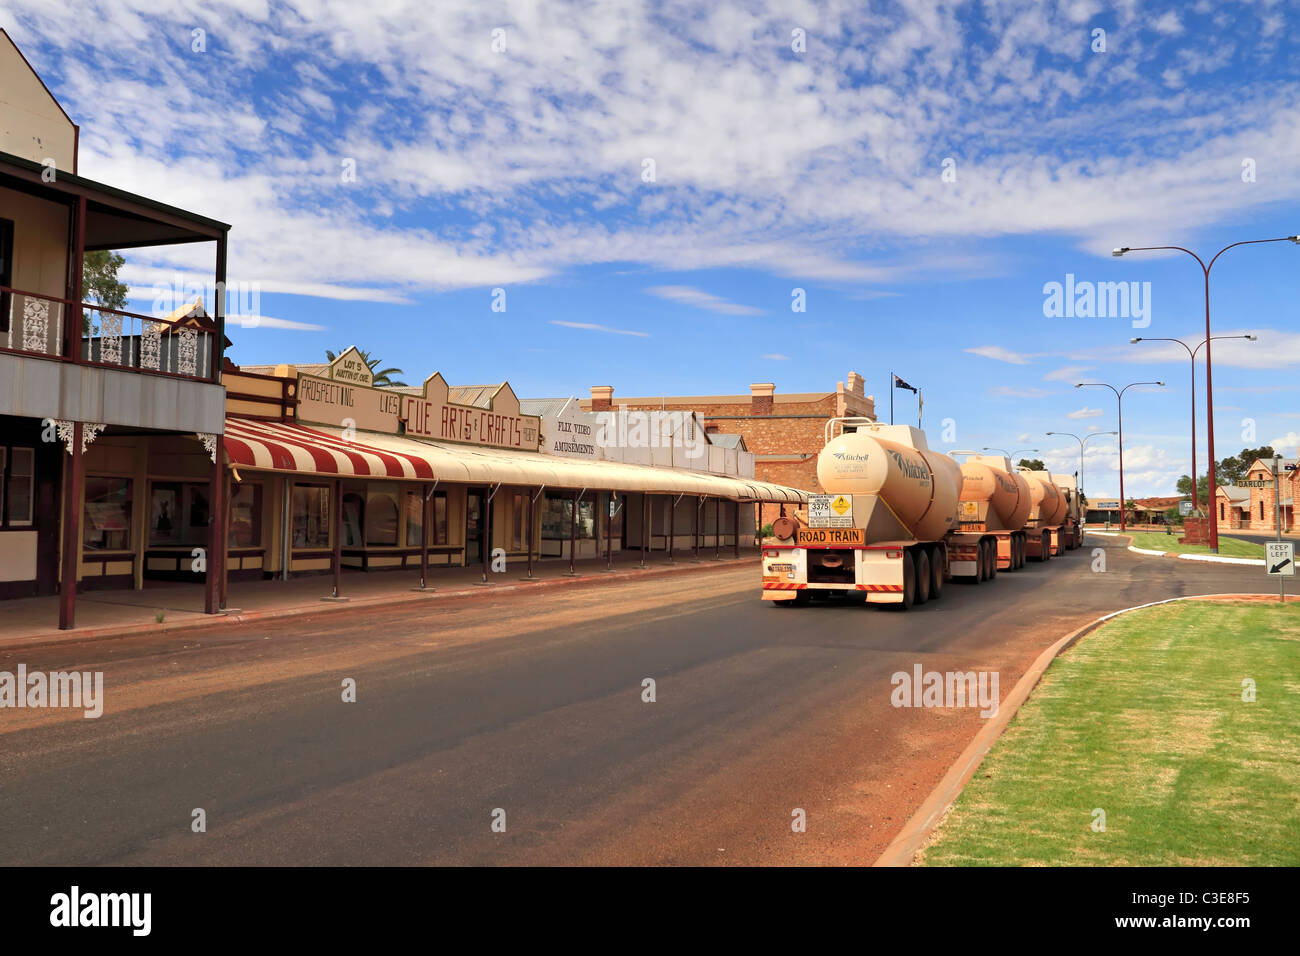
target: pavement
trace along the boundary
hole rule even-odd
[[[904,613],[846,602],[781,609],[759,600],[756,566],[707,566],[665,577],[629,572],[578,585],[402,605],[318,606],[310,613],[231,625],[0,649],[0,671],[92,670],[104,673],[104,714],[96,720],[69,709],[0,709],[0,858],[9,864],[866,864],[876,860],[985,723],[974,708],[894,708],[892,674],[913,670],[995,670],[1004,698],[1050,644],[1103,613],[1171,596],[1261,590],[1259,569],[1141,559],[1112,539],[1092,539],[1085,548],[979,585],[949,584],[942,598]],[[356,703],[342,700],[347,680],[355,681]],[[192,829],[196,809],[204,812],[206,831]],[[791,829],[802,812],[807,831]]]
[[[611,573],[604,558],[575,561],[575,575],[569,575],[569,561],[552,559],[535,561],[530,579],[525,561],[513,561],[503,573],[490,573],[485,586],[481,567],[431,567],[426,582],[429,590],[419,591],[419,571],[343,572],[340,602],[332,599],[333,575],[307,575],[287,580],[231,581],[228,586],[227,612],[220,617],[204,613],[204,589],[201,583],[146,581],[144,589],[84,590],[77,593],[75,629],[58,630],[58,595],[4,601],[0,647],[7,647],[209,627],[220,621],[242,623],[319,612],[323,609],[396,604],[477,596],[496,591],[587,583],[612,583],[622,574],[682,573],[704,566],[757,562],[757,549],[741,547],[738,560],[731,547],[702,549],[697,560],[691,551],[676,552],[671,562],[664,553],[650,553],[642,570],[639,550],[614,554]]]

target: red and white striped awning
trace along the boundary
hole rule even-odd
[[[422,457],[378,448],[361,441],[344,441],[339,437],[299,425],[227,417],[223,439],[228,459],[232,465],[261,470],[288,471],[310,475],[352,476],[405,479],[432,479],[436,477],[429,461]]]

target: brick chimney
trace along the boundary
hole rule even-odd
[[[751,385],[751,414],[758,415],[770,415],[774,413],[774,401],[775,383],[758,383]]]
[[[612,386],[591,386],[591,412],[612,410],[612,400],[614,389]]]

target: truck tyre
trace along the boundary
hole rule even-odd
[[[1051,535],[1049,531],[1044,531],[1041,538],[1042,542],[1040,551],[1041,555],[1041,561],[1045,562],[1050,560],[1052,555],[1051,544]]]
[[[935,547],[930,555],[931,582],[929,599],[936,600],[941,597],[944,583],[944,555],[941,548]]]
[[[920,605],[925,603],[930,599],[932,578],[930,560],[927,550],[923,547],[917,549],[912,557],[916,563],[915,584],[915,604]]]
[[[998,571],[998,565],[997,542],[994,540],[987,541],[988,564],[988,576],[991,581],[996,578]]]
[[[982,541],[977,546],[977,553],[976,562],[977,566],[976,583],[987,581],[989,576],[988,572],[987,549]]]
[[[902,563],[903,578],[901,598],[898,608],[904,611],[911,608],[915,601],[916,582],[915,577],[915,564],[910,555],[904,552]]]

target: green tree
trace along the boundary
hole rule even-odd
[[[1274,449],[1270,446],[1262,446],[1258,448],[1244,448],[1237,456],[1225,458],[1219,461],[1216,476],[1217,482],[1221,485],[1233,484],[1240,480],[1244,480],[1250,467],[1260,458],[1271,459],[1274,455]]]
[[[408,384],[393,377],[403,375],[403,370],[395,367],[380,369],[376,368],[382,363],[380,359],[371,357],[368,351],[358,349],[359,353],[373,374],[373,384],[377,387],[404,387]],[[330,350],[326,350],[327,360],[332,363],[336,360],[337,354]]]
[[[1039,459],[1027,459],[1021,458],[1017,467],[1023,470],[1040,471],[1046,471],[1046,467],[1043,461]]]
[[[123,256],[118,253],[106,250],[95,250],[84,253],[82,274],[83,300],[107,308],[121,310],[125,308],[129,291],[128,286],[117,279],[118,272],[125,261]],[[83,311],[83,329],[88,335],[92,329],[89,314]]]
[[[1210,500],[1208,478],[1208,474],[1203,474],[1198,478],[1198,501],[1203,502]],[[1192,492],[1191,477],[1183,474],[1177,481],[1176,489],[1179,494],[1190,497]]]

